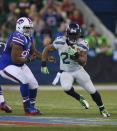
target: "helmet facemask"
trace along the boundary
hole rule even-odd
[[[72,24],[74,23],[70,24],[66,30],[66,35],[69,45],[72,45],[77,43],[78,39],[79,39],[81,34],[81,30],[78,24]]]
[[[31,27],[28,26],[24,26],[23,29],[23,34],[26,36],[31,36],[33,33],[33,27],[29,26]]]
[[[76,44],[79,38],[79,34],[75,33],[69,33],[68,35],[67,33],[67,38],[69,42],[69,44]]]

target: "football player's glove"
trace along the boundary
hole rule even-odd
[[[49,74],[49,71],[47,65],[46,67],[46,62],[44,60],[41,64],[41,72],[45,74]]]
[[[45,74],[49,74],[49,71],[47,66],[45,67],[41,67],[41,72]]]

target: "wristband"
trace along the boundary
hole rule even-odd
[[[46,67],[46,61],[42,61],[41,65],[42,67]]]

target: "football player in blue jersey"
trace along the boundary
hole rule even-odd
[[[0,109],[8,113],[11,113],[12,111],[11,107],[7,105],[4,99],[3,92],[1,86],[0,87]],[[0,43],[0,58],[2,54],[5,47],[5,43],[1,42]]]
[[[30,18],[22,17],[18,19],[16,25],[16,31],[11,34],[6,43],[6,46],[3,53],[1,58],[0,59],[0,75],[4,78],[11,80],[20,84],[20,91],[23,99],[23,103],[25,114],[32,115],[34,115],[41,114],[39,110],[35,108],[35,104],[37,93],[38,83],[28,66],[26,64],[36,59],[40,59],[41,61],[41,53],[37,51],[34,44],[34,40],[32,36],[33,28],[33,24]],[[7,112],[11,112],[12,110],[5,102],[2,91],[2,89],[0,86],[0,109],[1,109]],[[50,59],[52,58],[51,56]]]

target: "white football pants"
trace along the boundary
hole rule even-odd
[[[31,89],[35,89],[38,88],[38,83],[34,76],[29,68],[25,63],[22,67],[19,67],[14,65],[10,65],[5,68],[4,69],[0,71],[0,75],[4,78],[8,79],[17,83],[24,84],[29,84],[29,88]]]
[[[83,69],[85,68],[82,68],[73,72],[62,72],[61,76],[60,77],[60,81],[62,88],[66,91],[70,90],[72,88],[74,81],[75,81],[82,87],[91,94],[95,93],[96,91],[96,90],[91,80],[89,74]]]

